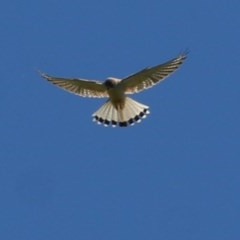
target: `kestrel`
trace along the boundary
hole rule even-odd
[[[124,127],[131,125],[137,122],[139,122],[149,114],[149,107],[138,102],[125,95],[130,94],[137,93],[145,89],[149,88],[162,81],[177,69],[183,63],[187,56],[187,53],[183,53],[172,59],[162,64],[154,66],[155,67],[146,68],[136,73],[122,79],[110,77],[103,82],[99,81],[94,81],[77,78],[67,78],[53,77],[43,73],[40,73],[42,77],[62,88],[65,90],[83,97],[108,98],[108,99],[92,116],[94,121],[105,126],[111,125],[113,127],[117,126]]]

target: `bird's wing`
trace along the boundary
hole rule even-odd
[[[43,73],[40,73],[41,76],[49,81],[54,84],[64,89],[65,90],[78,95],[85,97],[98,97],[96,98],[108,97],[107,90],[107,88],[101,82],[97,81],[91,81],[83,79],[67,78],[52,77]]]
[[[123,79],[120,83],[125,90],[125,93],[130,94],[142,91],[143,90],[151,87],[163,80],[177,69],[183,62],[186,58],[187,57],[187,53],[183,53],[185,54],[181,54],[175,58],[165,63],[149,68],[144,69],[137,73],[129,76]]]

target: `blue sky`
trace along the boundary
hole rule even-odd
[[[240,146],[239,78],[240,32],[239,1],[214,0],[210,1],[165,1],[144,0],[134,1],[72,1],[54,0],[30,1],[2,0],[0,6],[1,54],[0,58],[1,72],[0,105],[1,110],[0,165],[0,238],[6,240],[22,239],[26,240],[79,239],[119,240],[123,239],[208,240],[239,239],[240,203]],[[105,80],[108,76],[124,77],[146,67],[158,64],[174,57],[185,49],[190,49],[189,58],[177,72],[156,87],[132,96],[135,100],[150,106],[151,114],[140,124],[127,128],[105,128],[92,122],[91,115],[106,100],[80,98],[55,87],[39,77],[38,70],[57,76]]]

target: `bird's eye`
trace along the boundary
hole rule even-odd
[[[113,87],[114,85],[113,81],[109,80],[106,80],[105,83],[106,86],[109,87]]]

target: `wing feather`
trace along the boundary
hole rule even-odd
[[[177,69],[179,68],[179,66],[183,63],[187,56],[187,53],[184,53],[171,60],[162,64],[150,68],[146,68],[138,72],[123,79],[120,83],[125,90],[125,93],[130,94],[142,91],[143,90],[149,88],[162,81],[163,80]]]
[[[73,78],[65,78],[53,77],[43,73],[40,73],[41,76],[50,82],[69,92],[85,97],[98,97],[96,98],[108,97],[107,88],[99,81],[91,81],[83,79]]]

